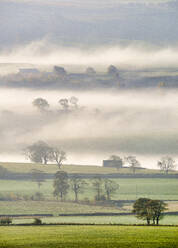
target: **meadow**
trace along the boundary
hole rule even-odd
[[[32,248],[30,247],[39,248],[65,248],[69,247],[72,248],[83,248],[81,247],[90,248],[100,248],[98,247],[107,248],[114,248],[118,247],[127,248],[139,248],[143,247],[148,248],[152,247],[153,248],[178,248],[178,227],[163,227],[129,226],[74,226],[23,226],[1,227],[0,234],[0,242],[1,248]]]
[[[72,223],[79,224],[77,223],[84,224],[108,224],[106,225],[113,224],[129,225],[142,224],[140,225],[145,224],[145,220],[138,219],[133,215],[122,215],[118,216],[68,216],[44,217],[40,217],[40,220],[41,218],[43,224],[68,224]],[[160,225],[178,225],[178,215],[165,215],[163,219],[160,220]],[[34,222],[34,218],[30,217],[16,217],[12,219],[12,224],[31,224]]]
[[[96,173],[102,174],[115,173],[128,174],[133,172],[130,168],[123,168],[119,169],[100,166],[90,165],[74,165],[70,164],[66,165],[66,164],[62,166],[62,170],[66,171],[68,173],[84,173],[89,174]],[[36,169],[40,170],[46,173],[55,173],[58,169],[57,165],[53,164],[44,165],[35,163],[25,163],[7,162],[0,162],[0,165],[9,170],[10,171],[18,173],[28,173],[32,171],[30,170]],[[155,169],[138,169],[134,172],[137,174],[137,173],[146,174],[155,174],[159,173],[164,174],[162,171]],[[170,174],[174,174],[176,172],[170,172]]]
[[[178,200],[178,180],[176,179],[149,178],[120,178],[116,179],[112,179],[119,185],[117,192],[113,195],[112,199],[117,200],[135,200],[140,197],[147,197],[155,199],[166,200]],[[14,194],[29,195],[35,194],[35,192],[39,191],[37,183],[33,182],[29,180],[24,181],[20,180],[0,180],[0,196],[4,194],[5,195],[9,194],[12,195]],[[52,194],[53,192],[53,180],[46,180],[42,185],[39,192],[43,193],[46,199],[54,199]],[[84,188],[84,193],[80,194],[79,197],[80,200],[84,200],[86,199],[93,200],[95,195],[92,185],[91,179],[85,181],[89,184]],[[70,189],[66,199],[69,200],[74,200],[74,195],[71,189]]]

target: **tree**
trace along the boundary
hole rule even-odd
[[[61,168],[63,161],[67,160],[66,159],[66,153],[58,148],[57,147],[53,147],[51,150],[51,159],[57,163],[59,169]]]
[[[114,66],[112,65],[111,64],[108,68],[108,75],[112,77],[116,77],[116,79],[119,75],[118,69]]]
[[[117,169],[122,168],[124,163],[121,157],[120,157],[116,155],[111,155],[109,159],[110,160],[116,161],[115,166]]]
[[[67,111],[69,108],[69,103],[68,99],[64,98],[62,99],[61,100],[60,98],[59,103],[64,111]]]
[[[164,156],[166,157],[162,157],[160,161],[158,161],[158,164],[157,164],[160,169],[167,174],[168,174],[169,171],[177,167],[176,166],[174,159],[168,156]]]
[[[159,225],[159,222],[162,217],[163,219],[163,213],[166,209],[167,211],[167,204],[160,200],[150,200],[150,207],[152,212],[152,216],[153,224],[155,224]]]
[[[71,187],[75,195],[75,202],[78,202],[78,195],[79,193],[83,193],[84,189],[84,187],[86,184],[86,182],[82,179],[75,176],[74,176],[70,179]]]
[[[92,76],[96,75],[96,71],[93,69],[95,68],[89,67],[86,69],[86,74],[90,76]]]
[[[42,141],[39,141],[29,146],[25,149],[25,153],[28,159],[29,158],[32,162],[44,164],[46,165],[48,162],[48,161],[52,160],[51,154],[52,148],[46,143]]]
[[[140,167],[140,163],[139,162],[136,158],[135,156],[129,156],[125,158],[126,162],[130,165],[129,166],[133,172],[134,174],[136,170],[136,168]]]
[[[104,186],[106,194],[106,198],[108,201],[111,200],[111,197],[116,191],[119,187],[119,185],[117,185],[114,181],[107,179],[105,179],[104,182]]]
[[[36,182],[39,188],[39,191],[42,184],[45,180],[44,173],[42,171],[35,169],[33,169],[32,172],[32,181]]]
[[[42,98],[37,98],[32,102],[33,106],[35,106],[37,108],[42,112],[47,111],[47,110],[49,107],[50,106],[48,102],[46,102],[48,101]]]
[[[92,184],[93,184],[94,191],[96,192],[96,197],[94,198],[98,201],[100,201],[102,198],[103,186],[103,182],[102,178],[98,177],[94,178],[94,180]]]
[[[72,96],[69,100],[69,101],[76,110],[78,107],[78,98],[74,96]]]
[[[154,200],[146,198],[138,198],[140,199],[136,200],[133,206],[133,213],[135,213],[136,214],[138,218],[147,220],[147,224],[149,225],[152,219],[154,225],[156,221],[157,226],[158,224],[159,226],[159,220],[163,217],[163,213],[166,209],[166,205],[163,201],[159,200]]]
[[[151,209],[150,209],[149,205],[150,199],[146,198],[138,198],[140,199],[136,200],[133,206],[133,213],[136,214],[137,218],[146,220],[148,225],[150,225],[150,222],[153,216],[152,215]]]
[[[66,70],[62,67],[56,66],[55,65],[53,69],[54,73],[55,73],[59,76],[65,77],[67,74]]]
[[[66,172],[62,171],[58,171],[55,175],[54,182],[53,184],[54,190],[53,194],[58,200],[59,196],[62,202],[64,200],[66,195],[68,192],[69,187],[68,180],[68,174]]]

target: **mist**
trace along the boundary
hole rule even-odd
[[[120,45],[110,46],[109,45],[103,46],[80,47],[70,46],[59,46],[52,43],[44,39],[40,41],[35,41],[29,44],[23,46],[15,47],[10,50],[6,49],[6,50],[0,52],[1,74],[6,74],[14,72],[14,67],[16,72],[18,71],[18,66],[15,64],[19,64],[19,66],[23,66],[24,63],[27,64],[42,66],[59,65],[65,66],[65,67],[70,69],[77,66],[81,70],[89,66],[93,66],[97,69],[101,71],[106,70],[106,67],[112,64],[116,65],[120,69],[128,69],[163,68],[178,68],[178,49],[176,46],[164,47],[155,47],[151,45],[147,45],[138,43],[132,44],[125,46]],[[9,63],[11,66],[6,67]]]
[[[61,108],[58,102],[60,98],[68,98],[72,96],[74,92],[66,91],[32,91],[23,89],[21,90],[7,90],[5,89],[0,91],[0,114],[1,118],[0,127],[0,136],[1,140],[0,149],[0,160],[3,161],[14,156],[20,161],[26,161],[22,150],[27,146],[39,140],[43,140],[52,145],[60,147],[66,151],[68,156],[67,163],[90,164],[102,165],[102,160],[107,158],[112,154],[117,154],[123,157],[130,154],[138,156],[144,167],[155,167],[157,159],[164,155],[168,154],[177,158],[178,142],[178,125],[178,107],[177,90],[144,90],[138,92],[135,90],[116,92],[112,91],[104,92],[75,92],[75,96],[79,99],[79,106],[77,110],[66,113],[61,112]],[[38,97],[43,97],[49,102],[50,106],[49,111],[42,113],[32,105],[32,101]]]

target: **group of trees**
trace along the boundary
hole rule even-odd
[[[161,170],[167,174],[168,174],[168,172],[176,168],[176,164],[174,159],[173,158],[169,156],[164,156],[166,157],[162,157],[160,161],[159,160],[157,164],[160,169]]]
[[[58,102],[60,105],[60,110],[67,111],[71,110],[75,110],[79,108],[78,103],[79,99],[77,97],[73,96],[69,98],[61,98]],[[39,97],[39,98],[34,99],[32,103],[34,107],[35,107],[41,112],[47,112],[49,109],[50,105],[46,99],[42,98]]]
[[[64,160],[65,162],[66,158],[66,153],[62,150],[57,147],[50,146],[46,143],[43,141],[38,141],[31,145],[27,147],[26,146],[25,153],[26,157],[32,161],[32,162],[39,163],[46,165],[49,162],[55,162],[58,166],[59,170],[61,167]]]
[[[115,166],[117,169],[122,168],[124,164],[127,164],[132,171],[134,174],[136,169],[136,168],[140,167],[140,163],[137,159],[136,157],[131,155],[126,157],[122,159],[120,156],[116,155],[111,155],[109,158],[109,160],[112,160],[116,162],[115,165]]]
[[[54,66],[53,71],[55,74],[64,79],[67,75],[68,74],[66,70],[65,69],[65,68],[58,66]],[[116,66],[112,65],[108,66],[107,70],[107,74],[112,77],[118,77],[119,75],[119,71]],[[88,76],[95,76],[97,74],[96,70],[92,67],[87,67],[85,73]]]
[[[67,173],[63,171],[58,171],[55,175],[54,182],[53,184],[54,190],[53,194],[58,200],[60,197],[61,201],[64,201],[67,194],[70,188],[73,192],[74,193],[75,201],[78,202],[78,196],[83,193],[87,185],[87,187],[93,186],[92,187],[96,195],[95,196],[95,200],[98,201],[105,201],[105,200],[109,201],[113,195],[117,190],[120,187],[114,181],[107,179],[98,178],[94,178],[91,185],[89,184],[83,179],[76,176],[69,177]]]
[[[140,199],[136,200],[133,206],[133,213],[135,213],[137,217],[141,219],[146,220],[148,225],[150,225],[152,220],[152,224],[156,224],[159,225],[159,223],[160,219],[163,217],[163,213],[167,208],[166,209],[167,204],[160,200],[154,200],[147,198],[138,198]]]
[[[140,167],[141,165],[139,161],[138,161],[136,157],[131,155],[126,157],[122,159],[120,156],[116,155],[111,155],[108,160],[119,161],[119,163],[115,163],[115,167],[119,169],[119,168],[123,167],[124,164],[127,164],[130,169],[131,169],[134,174],[136,170],[136,169]],[[163,156],[157,163],[157,165],[161,171],[162,171],[166,174],[168,174],[168,172],[175,169],[177,165],[176,164],[175,160],[172,157],[168,156]]]

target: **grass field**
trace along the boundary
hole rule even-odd
[[[127,213],[132,211],[132,204],[124,204],[124,205],[120,207],[114,206],[102,206],[92,205],[82,204],[70,202],[47,201],[0,201],[0,215],[16,215],[16,214],[20,215],[45,214],[51,214],[57,216],[55,215],[64,214],[74,214],[79,213],[77,214],[92,213]],[[167,202],[168,206],[168,208],[167,212],[178,212],[178,202],[174,201],[176,202]]]
[[[40,218],[42,221],[42,223],[49,224],[63,223],[67,224],[72,223],[93,224],[125,224],[123,225],[132,224],[145,224],[144,220],[137,219],[135,216],[131,215],[127,216],[68,216],[48,217],[44,217]],[[162,219],[160,221],[160,225],[178,225],[178,215],[167,215]],[[34,218],[28,217],[20,217],[16,218],[17,217],[13,218],[13,224],[32,224],[34,220]]]
[[[83,248],[81,247],[90,248],[142,248],[140,247],[149,248],[178,248],[178,227],[155,227],[111,226],[36,226],[20,227],[14,226],[12,227],[1,227],[0,232],[0,247],[3,248],[46,248]]]
[[[62,214],[66,214],[87,213],[101,213],[99,212],[108,213],[113,213],[113,212],[117,213],[124,212],[124,210],[116,207],[110,207],[98,206],[94,205],[80,204],[69,202],[46,201],[0,201],[0,214],[2,215],[9,214],[7,215],[13,214],[11,215],[20,214],[22,215],[27,214],[51,214],[55,215]],[[129,210],[126,207],[125,212]]]
[[[110,173],[132,173],[132,171],[128,168],[123,168],[118,170],[115,168],[110,168],[99,166],[84,165],[86,166],[80,165],[63,165],[62,168],[62,170],[64,170],[69,173],[88,173],[86,174],[93,173],[105,174]],[[55,173],[58,169],[58,167],[54,164],[43,165],[39,164],[31,163],[26,163],[0,162],[0,165],[9,170],[10,171],[21,173],[26,173],[31,172],[32,169],[38,169],[44,172],[49,173]],[[164,173],[159,170],[147,169],[138,169],[137,168],[136,173],[147,174]],[[169,172],[172,173],[176,173],[174,172]]]
[[[119,188],[113,197],[113,199],[118,200],[134,200],[140,197],[147,197],[155,199],[166,200],[178,200],[178,179],[162,179],[152,178],[154,179],[149,178],[141,179],[142,178],[134,179],[130,179],[124,178],[126,179],[114,179],[119,186]],[[0,180],[0,194],[11,194],[15,193],[25,195],[31,195],[38,191],[37,183],[30,181],[26,181],[4,180]],[[48,180],[42,184],[40,191],[44,194],[46,198],[53,198],[52,194],[53,190],[53,180]],[[90,179],[87,186],[84,191],[84,193],[79,195],[79,199],[86,199],[84,198],[94,199],[95,193],[92,188],[91,181]],[[73,200],[74,196],[73,192],[70,189],[67,199]]]

